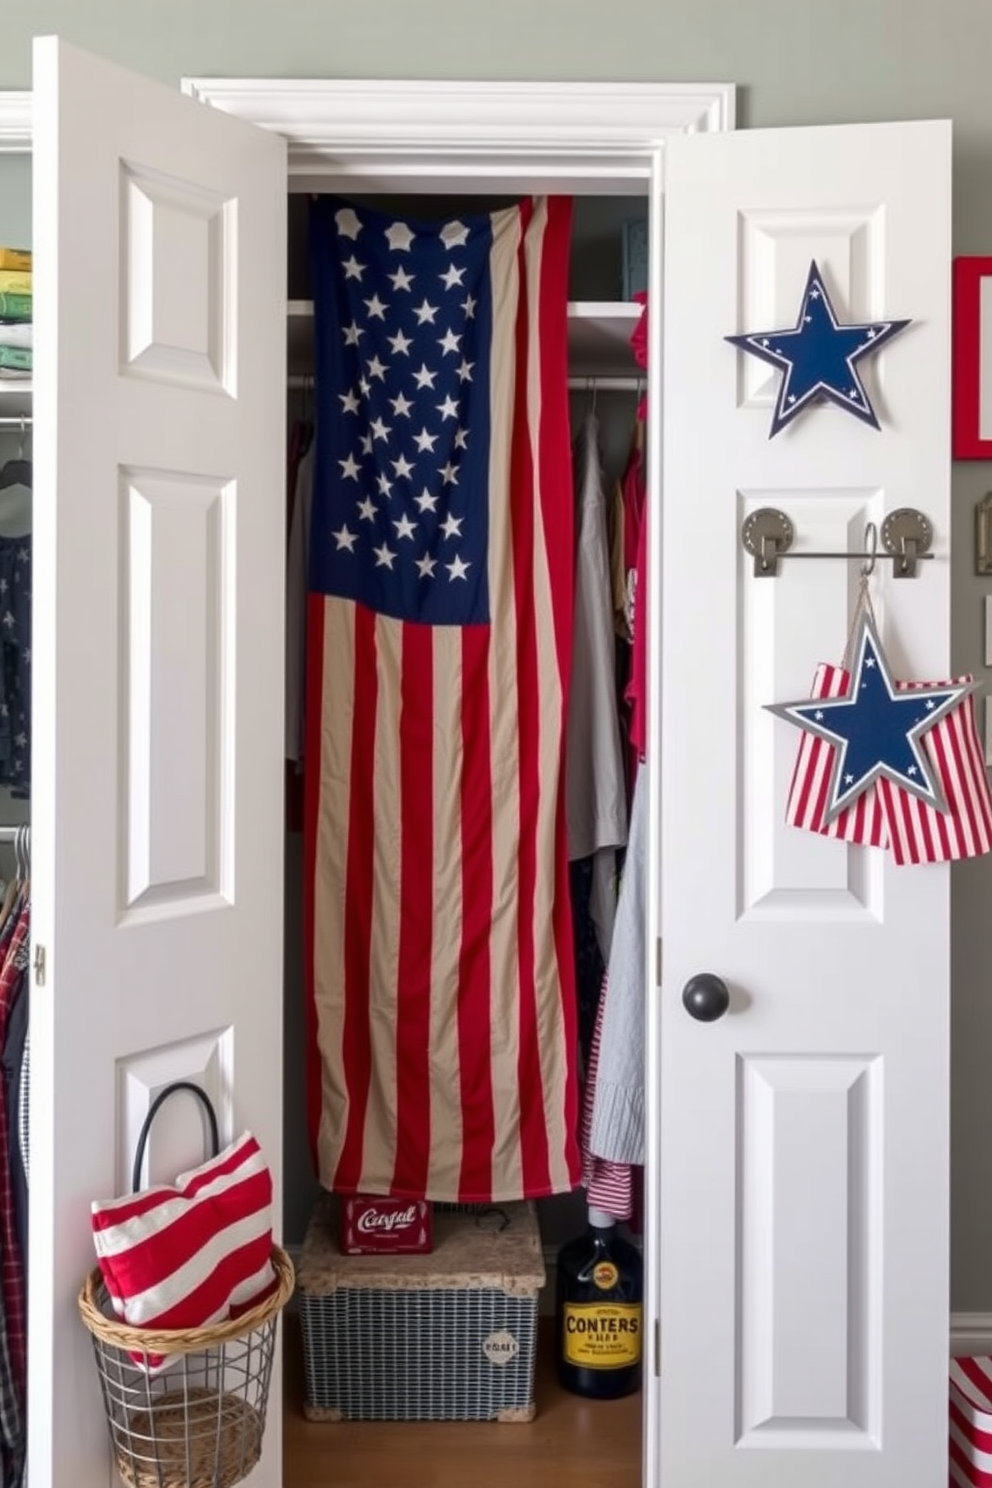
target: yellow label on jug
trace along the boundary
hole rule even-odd
[[[637,1304],[605,1303],[565,1304],[563,1312],[564,1330],[564,1356],[567,1363],[588,1368],[608,1369],[629,1366],[637,1363],[641,1356],[641,1306]]]

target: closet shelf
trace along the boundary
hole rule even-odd
[[[630,338],[642,311],[638,303],[619,301],[575,301],[568,304],[569,371],[571,378],[636,375],[637,369],[630,346]],[[313,369],[313,301],[291,300],[288,304],[288,369],[291,374],[307,374]]]
[[[0,379],[0,419],[23,416],[30,417],[32,409],[32,386],[30,381]],[[0,431],[7,427],[0,421]]]

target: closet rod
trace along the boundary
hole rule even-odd
[[[581,390],[642,392],[645,388],[645,379],[631,376],[606,376],[583,377],[577,376],[568,378],[568,386],[570,390]]]
[[[24,415],[22,416],[4,416],[0,417],[0,427],[5,428],[25,428],[33,423],[33,419],[31,415]]]

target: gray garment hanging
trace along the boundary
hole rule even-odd
[[[573,639],[566,733],[566,816],[569,859],[594,858],[589,908],[604,964],[609,960],[616,904],[615,850],[627,842],[626,777],[616,695],[614,622],[607,523],[607,504],[599,453],[599,423],[591,408],[587,413],[573,447],[576,538]]]
[[[629,839],[605,984],[599,1057],[589,1148],[595,1156],[621,1163],[641,1165],[644,1161],[644,1102],[646,939],[645,933],[648,790],[648,766],[642,762],[638,769],[631,811]]]

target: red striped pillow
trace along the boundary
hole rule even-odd
[[[272,1177],[254,1137],[247,1132],[217,1156],[177,1178],[173,1186],[159,1186],[114,1200],[92,1203],[92,1225],[97,1258],[115,1313],[133,1326],[168,1329],[198,1328],[237,1315],[258,1301],[277,1284],[271,1261]]]

